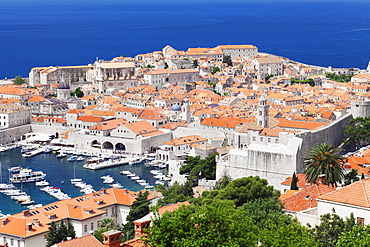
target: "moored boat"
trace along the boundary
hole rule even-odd
[[[12,167],[8,168],[8,171],[11,172],[18,172],[23,169],[21,166],[15,166],[17,167]]]
[[[19,174],[13,174],[10,180],[13,183],[32,182],[40,181],[41,180],[45,179],[46,174],[41,171],[32,171],[32,169],[26,168],[21,170],[20,170]]]

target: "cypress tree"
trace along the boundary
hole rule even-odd
[[[65,225],[63,220],[62,220],[58,229],[57,232],[58,243],[64,241],[66,241],[67,240],[68,232],[66,225]]]
[[[361,181],[363,179],[365,179],[364,173],[362,173],[361,177]]]
[[[59,241],[58,240],[58,230],[54,221],[50,223],[49,231],[46,236],[46,240],[47,242],[46,247],[49,247],[55,244],[61,242]]]
[[[70,222],[68,222],[67,227],[67,236],[72,238],[72,239],[76,238],[76,235],[75,230],[73,226]]]
[[[292,180],[290,190],[298,190],[297,181],[297,177],[294,171],[292,178]]]

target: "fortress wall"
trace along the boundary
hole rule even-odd
[[[221,160],[217,162],[217,169],[216,180],[220,179],[224,174],[228,175],[234,179],[251,176],[258,176],[261,178],[268,180],[269,184],[278,189],[282,186],[279,184],[283,181],[295,171],[297,160],[297,155],[293,153],[289,154],[279,153],[274,153],[272,147],[271,152],[269,152],[254,150],[231,150],[227,156],[225,161]]]
[[[27,125],[25,125],[17,127],[10,128],[2,130],[0,130],[0,145],[6,144],[13,143],[17,141],[20,141],[22,136],[23,135],[27,133],[31,132],[31,125],[29,124]]]
[[[296,135],[298,137],[302,138],[303,140],[302,146],[300,151],[298,155],[298,164],[296,172],[300,173],[303,166],[303,159],[308,155],[306,155],[309,150],[317,144],[324,143],[330,144],[335,146],[339,146],[342,142],[344,138],[344,130],[345,126],[349,123],[352,118],[352,114],[348,114],[318,130],[307,132],[303,132]]]

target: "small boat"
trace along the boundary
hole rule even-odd
[[[72,184],[75,184],[79,182],[82,182],[82,179],[78,178],[74,178],[70,180]]]
[[[129,177],[133,180],[139,180],[141,178],[138,176]]]
[[[84,157],[80,156],[77,157],[79,158],[75,159],[79,162],[80,161],[84,161]]]
[[[130,173],[126,175],[129,177],[133,177],[137,175],[134,173]]]
[[[107,178],[102,182],[106,184],[110,184],[114,182],[114,178],[110,177]]]
[[[131,172],[126,170],[124,170],[120,172],[121,174],[126,175],[131,174]]]
[[[137,183],[146,183],[146,180],[136,180]]]
[[[106,175],[99,177],[104,180],[112,177],[109,175]]]
[[[114,183],[108,186],[111,186],[113,188],[117,188],[120,189],[124,187],[119,183]]]
[[[22,205],[30,205],[34,203],[34,200],[29,199],[21,202],[19,203]]]
[[[62,179],[61,184],[64,184],[64,180],[63,181]]]
[[[147,189],[151,189],[155,187],[152,185],[148,185],[143,188]]]
[[[23,169],[21,166],[15,166],[17,167],[12,167],[8,168],[8,171],[11,172],[18,172]]]
[[[45,180],[42,181],[39,181],[34,184],[37,186],[48,186],[49,184],[50,183]]]
[[[67,161],[70,162],[77,161],[78,157],[79,156],[72,156],[68,158]]]
[[[57,155],[55,156],[58,158],[62,158],[67,156],[68,155],[62,152],[61,152]]]

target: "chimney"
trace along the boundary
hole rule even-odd
[[[106,247],[120,247],[120,244],[122,232],[117,230],[112,230],[102,233],[103,239],[103,246]]]
[[[33,223],[29,223],[25,225],[27,226],[26,227],[27,231],[30,231],[28,232],[33,231],[32,227]]]
[[[3,219],[2,222],[2,227],[4,227],[7,223],[11,222],[10,221],[7,217]]]
[[[33,218],[33,222],[32,223],[38,226],[40,226],[40,220],[37,219],[39,218]]]
[[[139,237],[144,236],[146,235],[144,231],[145,231],[145,230],[150,224],[151,220],[146,220],[148,221],[139,222],[135,221],[133,222],[134,224],[134,238],[141,238]]]

